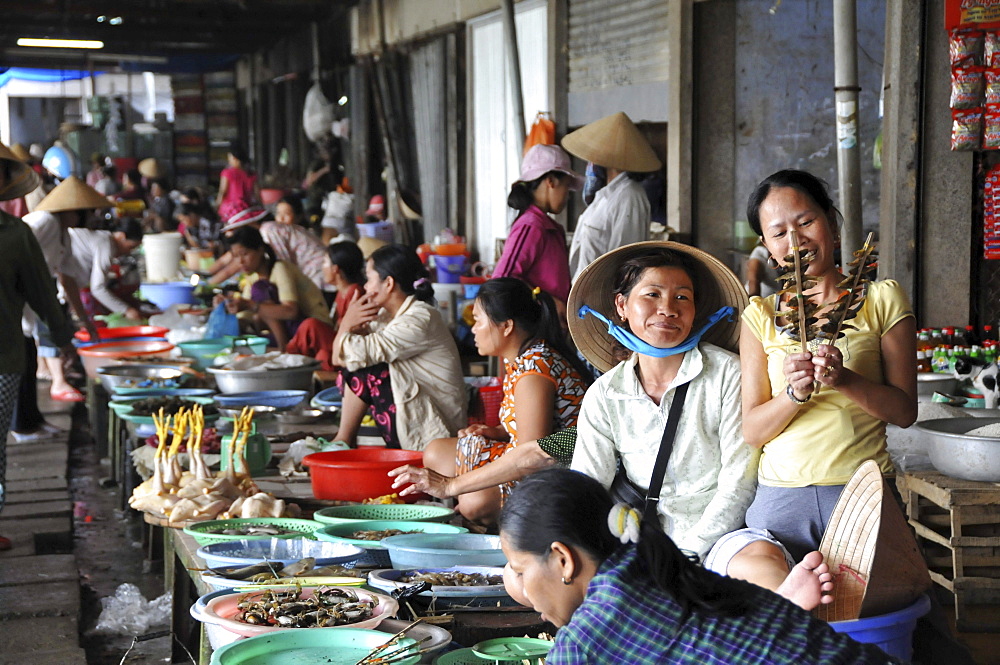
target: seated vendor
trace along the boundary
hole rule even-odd
[[[344,398],[338,439],[355,446],[362,419],[370,411],[387,447],[420,450],[430,439],[451,436],[467,424],[467,396],[457,345],[439,312],[433,305],[433,291],[427,272],[414,251],[400,245],[388,245],[375,251],[367,261],[364,295],[356,294],[341,320],[332,348],[332,363],[347,368],[341,375]]]
[[[504,359],[503,399],[500,409],[501,428],[477,424],[460,430],[458,439],[437,439],[428,444],[424,457],[424,466],[443,475],[459,475],[489,464],[517,446],[520,441],[531,441],[576,423],[584,394],[592,380],[589,371],[565,342],[556,305],[550,295],[515,278],[492,279],[481,286],[473,306],[474,322],[472,329],[478,351],[485,356],[496,356]],[[504,496],[508,495],[513,485],[507,483],[458,496],[457,508],[467,519],[486,524],[495,522]]]
[[[326,303],[321,291],[293,264],[277,259],[256,228],[245,226],[235,231],[230,242],[230,252],[239,262],[244,274],[242,295],[227,300],[227,309],[232,313],[241,314],[245,321],[257,332],[269,331],[279,349],[283,351],[302,320],[312,317],[331,325]]]
[[[567,470],[551,468],[520,482],[505,504],[500,520],[500,542],[508,561],[504,576],[506,590],[517,600],[532,607],[559,629],[545,661],[550,665],[586,663],[794,663],[804,665],[835,663],[877,664],[898,662],[875,645],[858,643],[779,595],[745,582],[721,576],[696,565],[654,522],[642,519],[635,510],[613,502],[606,489],[592,478]],[[799,564],[792,574],[806,607],[833,600],[834,581],[818,552],[808,566]]]
[[[339,323],[343,318],[348,305],[357,293],[363,292],[365,279],[365,260],[359,246],[352,242],[346,241],[330,244],[327,249],[328,261],[324,268],[324,275],[326,283],[336,288],[336,297],[329,316],[334,320],[332,326],[319,319],[309,318],[302,322],[286,349],[290,353],[312,356],[320,361],[323,370],[332,371],[337,369],[331,361],[332,345]]]

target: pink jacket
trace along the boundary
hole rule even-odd
[[[493,277],[515,277],[523,280],[532,286],[541,288],[552,296],[564,302],[568,299],[570,288],[569,262],[565,231],[557,222],[535,205],[531,205],[513,224],[500,259],[493,273]]]

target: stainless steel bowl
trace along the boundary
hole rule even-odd
[[[236,393],[269,390],[302,390],[311,391],[313,372],[319,368],[320,363],[317,361],[300,367],[277,369],[232,370],[219,368],[207,368],[208,372],[214,376],[220,392],[225,393]]]
[[[917,373],[918,389],[918,399],[930,401],[934,393],[937,392],[948,395],[954,395],[958,389],[959,380],[951,374],[931,372],[929,373]]]
[[[1000,423],[1000,418],[966,417],[929,420],[921,422],[913,427],[927,434],[927,449],[932,464],[937,470],[946,475],[966,480],[990,482],[1000,482],[1000,437],[967,436],[966,432],[988,425]]]
[[[119,365],[108,365],[97,369],[97,374],[109,391],[121,388],[144,387],[162,387],[164,383],[171,380],[179,385],[187,378],[186,374],[176,367],[156,364],[121,364]]]
[[[333,411],[319,409],[307,408],[283,413],[279,413],[275,415],[277,422],[285,424],[311,424],[326,420],[333,420],[337,409],[334,407]]]

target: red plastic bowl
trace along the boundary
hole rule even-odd
[[[162,338],[169,332],[169,328],[157,326],[123,326],[125,327],[105,328],[99,330],[100,340],[112,340],[120,338],[139,337],[145,337]],[[91,341],[89,332],[84,330],[80,330],[75,333],[75,338],[86,343]]]
[[[387,476],[388,471],[406,464],[422,466],[423,452],[386,448],[369,448],[313,453],[303,458],[302,465],[309,468],[314,496],[318,499],[360,502],[364,500],[394,493],[392,479]],[[428,498],[425,494],[419,493],[402,497],[407,503]]]

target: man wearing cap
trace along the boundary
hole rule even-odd
[[[67,301],[75,314],[86,327],[92,337],[96,338],[97,330],[82,304],[78,282],[73,278],[74,265],[68,229],[85,223],[87,211],[110,206],[108,200],[74,176],[70,176],[41,201],[34,211],[24,217],[25,223],[29,226],[42,249],[46,263],[52,278],[58,280]],[[34,316],[30,309],[24,309],[23,327],[31,355],[37,342],[37,355],[42,358],[48,374],[51,378],[50,395],[52,399],[63,401],[84,401],[84,396],[66,380],[58,346],[51,338],[49,328]],[[22,380],[25,384],[24,397],[19,405],[13,428],[16,436],[25,437],[38,430],[41,418],[36,405],[34,376],[26,376]]]
[[[0,346],[0,511],[5,503],[6,440],[22,375],[26,370],[27,361],[23,344],[10,342],[18,338],[21,315],[26,303],[49,325],[54,343],[68,347],[73,334],[73,328],[57,300],[55,287],[40,247],[30,229],[20,220],[0,211],[0,338],[8,342]],[[0,144],[0,201],[23,196],[37,187],[39,183],[38,175],[26,164],[17,159],[6,146]],[[0,536],[0,550],[9,550],[12,545],[8,538]]]
[[[563,147],[574,156],[603,167],[607,173],[608,184],[597,192],[592,203],[579,217],[569,253],[569,265],[573,280],[593,261],[607,252],[622,246],[649,239],[650,205],[642,185],[631,177],[631,173],[642,173],[659,169],[663,164],[626,113],[620,112],[613,115],[591,123],[565,136],[561,142]]]

